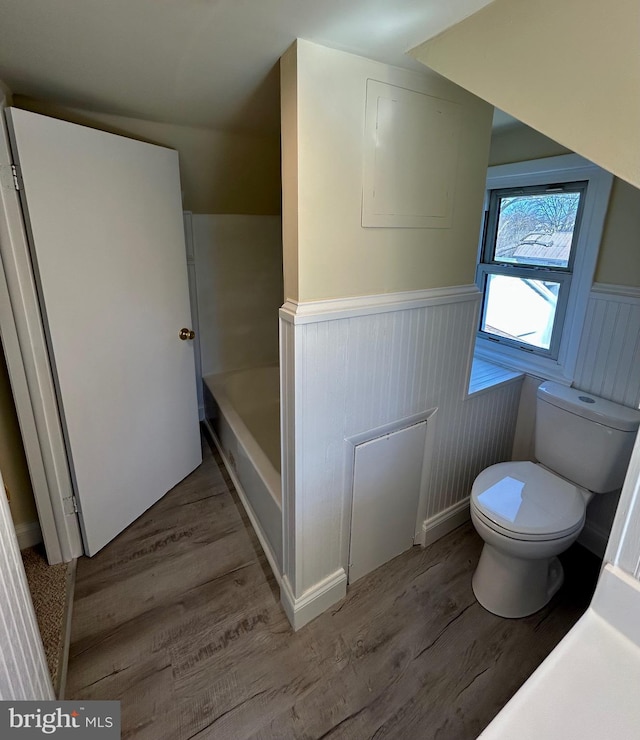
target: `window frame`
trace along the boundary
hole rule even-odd
[[[558,357],[566,314],[572,274],[566,271],[558,272],[533,268],[521,268],[511,269],[507,266],[482,263],[478,265],[477,283],[483,295],[478,331],[478,336],[487,341],[554,360]],[[486,280],[492,275],[501,275],[520,278],[552,281],[560,284],[556,306],[549,349],[528,343],[494,335],[481,329],[487,306]]]
[[[480,260],[477,265],[476,282],[483,295],[478,332],[482,338],[555,360],[558,357],[570,290],[584,207],[588,185],[588,181],[557,182],[554,177],[554,182],[537,185],[494,189],[488,190],[483,233],[481,240]],[[561,266],[510,263],[496,259],[495,255],[500,214],[500,200],[508,194],[541,195],[557,192],[571,192],[580,194],[567,267]],[[502,275],[510,277],[554,282],[559,284],[558,298],[555,309],[549,349],[525,342],[494,335],[482,329],[487,308],[487,288],[490,275]]]
[[[514,369],[566,382],[571,382],[575,369],[579,344],[607,211],[613,176],[579,155],[570,154],[536,160],[531,160],[488,168],[483,217],[477,256],[476,283],[482,295],[474,356]],[[572,242],[572,271],[560,268],[526,268],[527,276],[542,279],[552,272],[551,280],[558,281],[564,274],[559,295],[551,347],[548,351],[506,339],[489,339],[487,333],[480,330],[484,309],[484,285],[487,274],[505,274],[520,277],[519,268],[503,262],[484,263],[485,249],[494,248],[484,235],[489,228],[496,229],[488,221],[489,203],[492,191],[571,184],[585,182],[586,189],[581,200],[578,227]],[[555,327],[561,311],[563,316],[561,329]]]

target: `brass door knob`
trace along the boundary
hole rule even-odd
[[[182,328],[179,333],[179,336],[181,340],[193,340],[195,337],[195,333],[194,331],[187,328]]]

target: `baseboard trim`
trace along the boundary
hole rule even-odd
[[[227,472],[233,483],[239,498],[251,523],[275,578],[279,585],[282,586],[282,575],[277,564],[277,559],[257,517],[232,466],[228,460],[220,442],[208,419],[204,419],[203,424],[206,430],[216,447],[221,457]]]
[[[287,577],[283,576],[281,583],[281,603],[295,632],[346,596],[347,576],[343,568],[339,568],[338,570],[309,589],[300,597],[296,598]]]
[[[609,537],[609,533],[587,519],[584,527],[577,540],[580,544],[599,558],[603,559],[608,541]]]
[[[16,524],[15,529],[20,550],[23,550],[41,543],[43,540],[42,534],[39,522],[36,521],[17,525]]]
[[[421,541],[418,543],[425,547],[435,542],[466,522],[470,518],[469,505],[469,499],[468,497],[454,504],[445,510],[423,521]]]
[[[442,512],[424,521],[422,527],[421,540],[417,543],[425,547],[433,543],[467,521],[470,517],[469,510],[469,498],[465,498]],[[578,539],[579,543],[599,558],[603,558],[609,537],[609,533],[588,520],[587,521]]]

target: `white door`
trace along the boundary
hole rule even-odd
[[[93,555],[201,463],[193,342],[179,339],[179,329],[191,327],[177,152],[17,109],[7,111],[14,155],[18,159],[22,201],[58,394],[71,471],[74,479],[86,554]]]

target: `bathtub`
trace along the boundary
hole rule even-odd
[[[203,377],[203,387],[206,423],[212,435],[277,579],[282,571],[282,516],[280,459],[279,366],[267,366]]]

